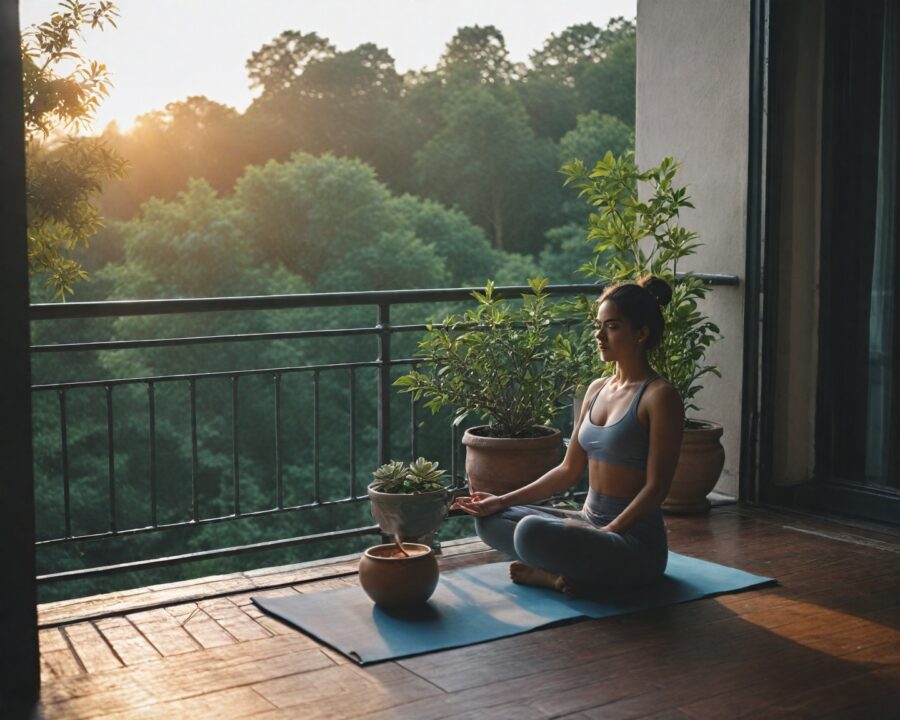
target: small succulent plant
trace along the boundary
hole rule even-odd
[[[431,492],[444,490],[445,486],[441,481],[445,474],[443,470],[439,469],[437,462],[432,462],[420,457],[408,466],[400,461],[393,461],[379,467],[373,474],[374,481],[370,487],[377,492],[396,494],[409,494]]]

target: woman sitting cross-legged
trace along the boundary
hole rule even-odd
[[[664,574],[668,556],[667,539],[660,506],[667,493],[680,452],[683,426],[683,404],[675,388],[651,369],[647,352],[658,344],[665,326],[660,308],[671,300],[671,287],[662,279],[647,276],[637,284],[622,284],[608,288],[599,298],[596,322],[596,337],[601,357],[617,367],[614,376],[593,381],[589,388],[563,462],[530,484],[501,496],[480,492],[456,498],[453,506],[475,517],[476,533],[487,544],[517,559],[509,567],[513,582],[549,587],[570,594],[606,587],[631,587],[649,583]],[[530,505],[559,493],[577,483],[587,464],[589,471],[589,492],[582,511],[567,511]]]

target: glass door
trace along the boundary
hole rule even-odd
[[[900,293],[900,224],[897,211],[900,204],[900,6],[900,0],[880,0],[864,3],[841,1],[825,3],[824,90],[822,160],[822,238],[820,280],[819,372],[816,420],[816,479],[819,501],[826,509],[900,523],[900,316],[895,305]]]

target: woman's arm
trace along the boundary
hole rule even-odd
[[[624,510],[603,530],[619,533],[626,531],[640,518],[660,506],[667,495],[680,453],[684,422],[683,404],[676,390],[667,382],[660,382],[649,387],[643,397],[649,418],[649,450],[645,485]]]
[[[588,388],[578,419],[574,425],[572,436],[562,462],[531,483],[501,496],[497,496],[486,493],[474,493],[471,497],[461,496],[456,499],[454,506],[470,514],[482,516],[492,514],[514,505],[522,505],[535,503],[563,491],[576,483],[583,473],[587,463],[587,456],[577,440],[579,430],[591,401],[602,386],[604,380],[595,380]]]

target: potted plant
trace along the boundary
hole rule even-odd
[[[368,487],[372,514],[384,534],[403,540],[430,539],[431,534],[438,528],[448,513],[449,503],[448,491],[442,481],[445,475],[436,462],[431,462],[421,457],[409,465],[399,461],[391,461],[373,472],[373,481]]]
[[[534,480],[560,461],[563,441],[559,430],[549,426],[578,383],[586,353],[552,323],[563,316],[559,306],[548,302],[547,279],[539,277],[528,281],[530,292],[523,294],[521,303],[515,306],[495,292],[493,282],[488,282],[483,292],[472,292],[477,304],[460,316],[451,315],[438,325],[429,325],[418,346],[418,355],[424,362],[394,383],[417,399],[426,398],[425,405],[434,413],[447,406],[453,407],[456,425],[473,414],[487,423],[467,429],[462,440],[467,449],[465,464],[470,490],[501,494]]]
[[[719,328],[698,308],[708,289],[702,281],[689,272],[678,273],[678,262],[698,249],[697,234],[679,225],[680,209],[693,207],[684,187],[674,184],[678,166],[671,158],[665,158],[659,166],[642,172],[636,167],[631,152],[616,158],[609,152],[590,172],[580,159],[564,165],[565,183],[576,188],[594,209],[589,218],[588,241],[594,242],[594,258],[580,270],[604,283],[636,282],[643,275],[652,274],[666,280],[673,288],[672,301],[662,309],[667,328],[659,345],[650,354],[650,365],[668,379],[678,391],[685,405],[686,419],[681,454],[663,510],[674,513],[706,512],[710,507],[706,497],[715,485],[724,465],[724,451],[720,442],[723,431],[721,424],[686,416],[691,411],[699,411],[695,398],[702,386],[701,379],[710,374],[720,376],[719,369],[705,361],[706,350],[721,337]],[[583,309],[592,315],[597,311],[592,302],[583,298]],[[642,201],[638,189],[641,185],[648,191]],[[610,374],[614,368],[600,368],[599,374]],[[592,330],[585,330],[585,337],[592,336]]]

